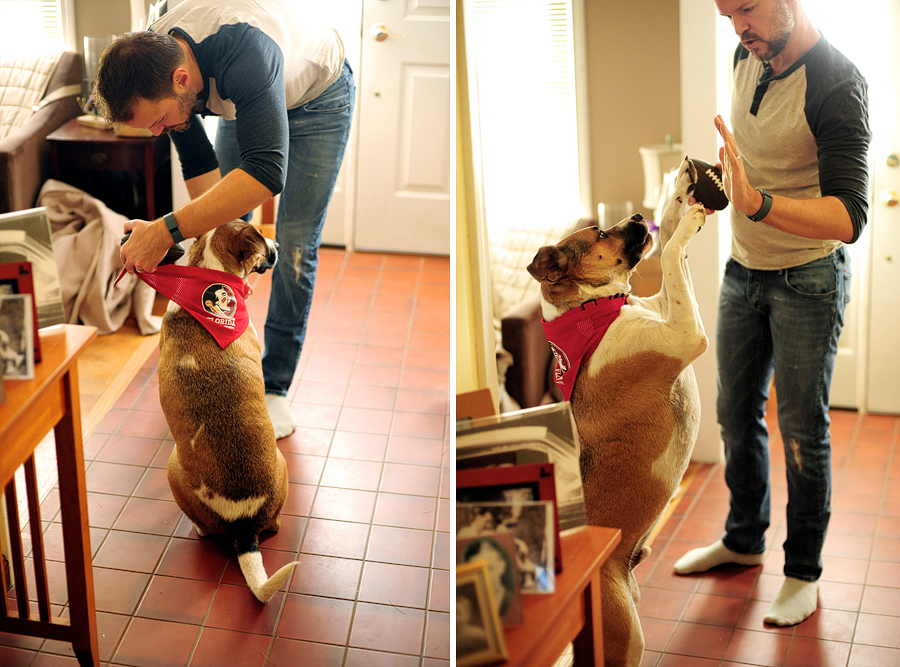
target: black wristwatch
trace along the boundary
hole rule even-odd
[[[174,243],[180,243],[185,240],[185,238],[182,233],[175,218],[173,213],[169,213],[162,217],[173,239]]]
[[[758,189],[763,198],[763,202],[759,210],[753,215],[749,215],[746,217],[755,222],[761,222],[769,213],[773,203],[772,195],[767,191],[763,189]]]

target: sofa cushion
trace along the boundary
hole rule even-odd
[[[0,62],[0,139],[4,138],[23,125],[34,113],[33,107],[42,99],[47,91],[47,87],[62,54],[58,52],[25,59],[8,60]]]

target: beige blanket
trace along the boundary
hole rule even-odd
[[[158,333],[162,318],[151,315],[156,292],[132,274],[127,274],[114,286],[115,281],[122,269],[119,251],[124,222],[129,218],[112,211],[101,201],[74,187],[59,181],[49,180],[43,184],[36,205],[45,207],[50,219],[55,258],[59,271],[63,301],[67,322],[96,326],[100,335],[117,332],[133,311],[137,324],[142,335]]]

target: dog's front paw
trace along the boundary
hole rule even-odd
[[[673,194],[674,202],[679,206],[687,200],[693,192],[698,179],[696,168],[692,161],[687,157],[685,157],[679,169]]]
[[[704,205],[697,203],[690,206],[680,220],[678,226],[673,235],[670,241],[663,250],[662,258],[664,263],[669,258],[677,258],[681,259],[686,257],[685,248],[692,237],[702,228],[706,221],[706,215]]]
[[[699,232],[705,224],[707,216],[706,215],[705,206],[701,203],[696,203],[692,205],[683,218],[680,227],[686,226],[691,236]]]

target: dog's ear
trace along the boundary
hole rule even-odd
[[[275,264],[269,256],[269,247],[260,231],[251,225],[246,225],[239,233],[235,249],[235,253],[244,270],[245,275],[253,271],[261,273]]]
[[[554,283],[565,277],[568,272],[568,257],[555,246],[545,246],[539,249],[532,262],[527,268],[528,272],[539,282],[546,282]]]

